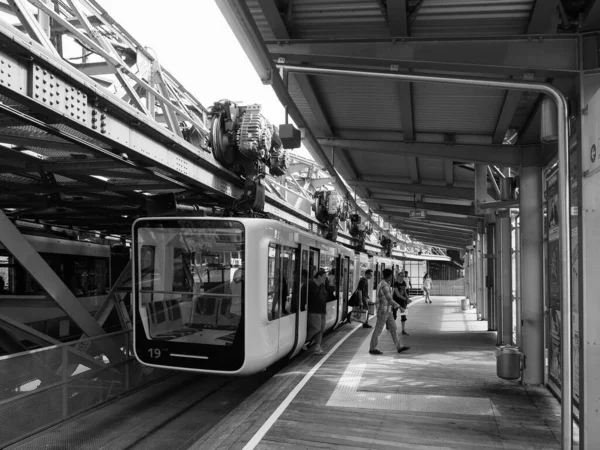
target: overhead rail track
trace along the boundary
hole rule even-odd
[[[75,0],[48,2],[37,0],[11,0],[2,10],[5,18],[14,15],[14,21],[0,20],[0,96],[0,142],[6,143],[0,149],[3,158],[0,179],[4,192],[0,197],[0,207],[16,209],[8,212],[11,217],[54,220],[62,215],[69,224],[88,226],[95,224],[103,231],[125,233],[131,218],[144,211],[147,197],[171,192],[185,205],[217,206],[231,203],[243,194],[243,180],[216,161],[206,144],[209,111],[167,71],[161,67],[156,57],[117,24],[95,0]],[[290,171],[284,181],[270,177],[266,194],[266,212],[304,228],[316,230],[320,223],[311,214],[311,200]],[[358,206],[334,169],[325,164],[337,189],[364,219],[370,221],[374,218]],[[389,233],[380,220],[373,220],[378,235],[386,235],[395,242],[412,243],[396,233]],[[291,203],[283,191],[291,191]]]

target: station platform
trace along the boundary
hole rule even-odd
[[[411,303],[403,344],[412,347],[408,351],[398,354],[386,329],[379,339],[380,356],[367,353],[372,330],[354,322],[326,335],[323,344],[325,355],[315,355],[311,348],[281,367],[274,367],[252,377],[234,378],[186,373],[178,373],[154,386],[97,409],[12,446],[10,450],[66,449],[143,450],[303,449],[560,449],[560,405],[545,387],[524,387],[517,381],[502,380],[496,376],[495,333],[487,331],[487,323],[478,321],[475,312],[461,310],[461,297],[435,297],[426,305],[420,296]]]
[[[425,304],[421,297],[411,304],[403,344],[412,347],[408,351],[398,354],[388,332],[384,329],[378,345],[383,355],[370,355],[368,351],[372,330],[353,323],[328,336],[324,342],[325,355],[314,355],[309,351],[267,382],[218,425],[189,448],[195,450],[220,449],[393,449],[560,449],[560,404],[544,387],[524,387],[517,381],[507,381],[496,377],[495,334],[487,331],[487,322],[478,321],[474,312],[461,310],[459,297],[432,297],[433,304]]]

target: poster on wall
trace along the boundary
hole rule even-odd
[[[579,257],[580,253],[579,244],[579,229],[580,225],[579,206],[579,194],[580,160],[577,150],[578,149],[575,137],[577,134],[573,128],[571,132],[572,142],[570,148],[571,152],[570,157],[569,177],[570,185],[570,242],[571,290],[571,298],[572,308],[571,312],[572,324],[572,348],[573,400],[575,413],[578,418],[579,414],[580,384],[580,347],[581,343],[580,336],[580,309],[579,286],[580,282],[579,271]]]

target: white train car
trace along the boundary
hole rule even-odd
[[[110,264],[111,250],[108,245],[81,241],[77,241],[45,236],[25,235],[25,238],[70,289],[87,311],[94,313],[102,303],[110,288]],[[0,288],[0,313],[21,323],[26,324],[56,339],[68,340],[77,336],[80,331],[64,312],[47,294],[43,288],[27,270],[0,243],[0,276],[2,280]]]
[[[256,373],[283,358],[289,358],[299,352],[306,339],[307,323],[308,281],[319,268],[329,271],[327,314],[327,329],[332,329],[346,319],[348,298],[357,279],[350,275],[355,268],[354,251],[275,220],[238,218],[201,218],[157,218],[139,219],[133,224],[134,330],[135,355],[141,363],[155,367],[237,375]]]

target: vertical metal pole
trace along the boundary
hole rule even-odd
[[[559,234],[561,273],[561,295],[562,303],[561,307],[562,323],[561,349],[562,359],[561,401],[562,450],[570,450],[572,446],[573,425],[572,420],[572,328],[571,323],[572,303],[571,294],[570,231],[569,166],[568,108],[565,97],[554,91],[553,96],[558,108],[558,182],[559,212],[560,221]]]
[[[522,310],[521,287],[520,264],[520,224],[519,215],[516,215],[513,220],[515,233],[515,272],[514,270],[515,276],[514,283],[516,311],[516,345],[520,347],[522,346]]]
[[[495,244],[494,285],[495,287],[494,294],[496,317],[497,345],[502,345],[503,341],[503,315],[501,282],[502,284],[501,269],[502,266],[501,261],[502,235],[502,221],[497,218],[495,225]]]
[[[477,247],[476,282],[476,290],[478,313],[480,320],[487,320],[487,315],[485,297],[485,291],[484,266],[483,235],[478,226],[477,241]]]
[[[497,330],[496,321],[495,296],[494,288],[495,270],[495,251],[494,247],[495,227],[493,223],[487,224],[487,240],[486,251],[487,259],[486,257],[487,265],[486,277],[487,297],[487,303],[489,312],[488,331]]]
[[[501,274],[500,283],[500,293],[502,313],[502,326],[501,330],[502,338],[503,345],[511,345],[513,340],[513,323],[512,296],[511,243],[511,238],[510,215],[508,210],[500,211],[500,217],[498,222],[501,226],[500,257]]]

